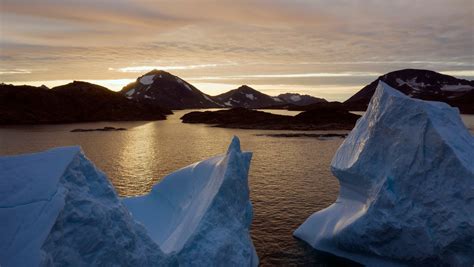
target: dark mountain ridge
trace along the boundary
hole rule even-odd
[[[158,106],[143,105],[130,100],[118,93],[111,91],[104,87],[86,82],[75,81],[68,84],[48,89],[44,87],[22,86],[17,86],[4,84],[0,84],[0,124],[26,124],[59,123],[87,122],[98,121],[123,121],[146,120],[161,120],[166,118],[165,115],[171,112]]]
[[[444,102],[460,109],[461,113],[474,113],[474,81],[456,78],[451,76],[428,70],[416,69],[404,69],[391,72],[381,76],[345,101],[344,104],[348,109],[361,111],[365,110],[376,88],[379,81],[383,81],[392,87],[409,96],[418,99]]]
[[[314,97],[309,95],[305,95],[296,93],[284,93],[286,94],[281,94],[277,96],[280,99],[289,104],[293,104],[299,106],[304,106],[313,104],[318,103],[324,103],[328,101],[326,99]]]
[[[231,90],[225,93],[215,96],[215,98],[226,107],[241,107],[253,109],[264,108],[264,107],[281,105],[286,103],[282,100],[277,97],[273,97],[260,92],[246,85],[243,85],[238,88]]]

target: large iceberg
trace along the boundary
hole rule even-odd
[[[258,261],[249,233],[252,212],[247,181],[251,154],[240,152],[239,140],[235,137],[227,154],[197,163],[172,174],[159,183],[148,196],[120,200],[105,175],[100,171],[84,156],[79,147],[58,148],[39,153],[25,155],[0,157],[0,266],[11,266],[153,266],[240,265],[256,265]],[[142,220],[145,213],[150,221]],[[133,216],[127,208],[124,202],[131,208]]]
[[[99,265],[134,266],[145,266],[153,263],[166,265],[172,258],[166,256],[147,234],[145,229],[134,221],[126,207],[122,204],[104,174],[95,168],[91,162],[83,155],[79,147],[66,147],[53,149],[40,153],[26,155],[0,157],[0,266],[95,266]]]
[[[239,139],[235,136],[226,154],[214,157],[197,163],[184,168],[171,174],[155,185],[150,193],[144,196],[125,198],[123,202],[131,212],[133,217],[145,226],[153,239],[165,253],[176,253],[179,264],[185,265],[190,262],[197,266],[258,266],[258,258],[249,233],[249,229],[252,218],[252,207],[249,197],[249,191],[247,178],[252,154],[248,152],[241,152]]]
[[[354,129],[343,143],[332,160],[331,169],[340,182],[340,193],[336,202],[329,207],[312,215],[294,232],[295,236],[305,241],[315,248],[348,258],[370,266],[391,265],[431,265],[472,266],[474,262],[474,139],[462,122],[457,109],[440,102],[425,101],[409,98],[380,81],[366,113],[357,123]]]

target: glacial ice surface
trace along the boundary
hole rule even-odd
[[[340,193],[336,202],[329,207],[313,214],[294,232],[295,236],[305,241],[315,248],[354,260],[369,266],[394,265],[429,265],[472,266],[474,262],[474,139],[462,122],[457,109],[440,102],[425,101],[409,98],[380,81],[377,89],[364,116],[358,122],[353,130],[335,154],[330,168],[340,183]]]
[[[125,198],[123,202],[131,212],[133,217],[144,225],[153,239],[165,253],[176,253],[179,265],[212,266],[258,266],[258,258],[249,233],[249,229],[252,218],[252,207],[249,197],[248,178],[251,156],[250,152],[241,152],[239,139],[235,136],[226,154],[214,157],[194,164],[172,173],[155,185],[150,193],[144,196]]]
[[[150,194],[145,196],[120,200],[106,176],[100,171],[84,156],[79,147],[64,147],[33,154],[0,157],[0,266],[6,266],[231,266],[243,266],[258,265],[258,260],[249,233],[252,214],[247,177],[252,153],[241,152],[238,138],[234,138],[227,154],[202,161],[173,173],[155,186]]]
[[[143,266],[153,264],[172,264],[172,257],[165,258],[164,254],[148,235],[143,227],[134,221],[126,207],[121,203],[108,179],[83,155],[79,147],[63,147],[49,150],[45,152],[25,155],[0,157],[0,266],[95,266],[99,265],[134,266]]]

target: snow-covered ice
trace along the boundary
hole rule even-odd
[[[252,207],[249,197],[249,191],[247,177],[252,153],[246,152],[241,152],[239,139],[235,136],[226,154],[214,157],[191,165],[173,173],[155,185],[150,193],[144,196],[126,198],[122,201],[130,210],[134,218],[145,226],[153,240],[160,246],[165,253],[176,253],[180,265],[191,261],[197,266],[257,266],[258,260],[249,232],[252,216]]]
[[[84,156],[79,147],[64,147],[33,154],[0,157],[0,266],[95,266],[99,265],[116,266],[254,266],[258,264],[258,259],[249,234],[252,215],[247,178],[251,156],[250,152],[241,152],[238,138],[234,138],[226,154],[202,161],[180,170],[168,176],[154,187],[151,193],[145,196],[120,200],[106,176],[100,171]]]
[[[410,98],[380,81],[366,112],[338,150],[331,163],[331,170],[340,181],[340,193],[336,202],[329,207],[313,214],[294,232],[295,236],[305,241],[315,248],[348,258],[370,266],[393,265],[432,265],[472,266],[474,262],[474,139],[462,122],[458,110],[444,103],[426,101]]]
[[[153,83],[155,75],[153,74],[149,75],[147,75],[140,78],[139,80],[141,84],[146,85],[151,85]]]

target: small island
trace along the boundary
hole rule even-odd
[[[256,134],[256,136],[266,136],[270,137],[289,138],[299,137],[310,138],[316,138],[322,140],[326,140],[336,138],[342,138],[342,139],[346,138],[348,134],[344,133],[338,134],[340,133],[279,133],[277,134]]]
[[[79,128],[71,130],[70,132],[86,132],[99,131],[103,132],[106,131],[124,131],[128,129],[124,128],[118,128],[107,126],[108,127],[99,128],[89,129],[85,129]]]
[[[315,106],[314,109],[302,112],[295,116],[278,115],[266,112],[241,108],[234,108],[226,110],[197,112],[190,112],[181,117],[182,123],[200,123],[209,124],[216,127],[230,128],[251,129],[280,130],[300,130],[304,131],[315,130],[351,130],[360,116],[353,114],[341,107]]]

